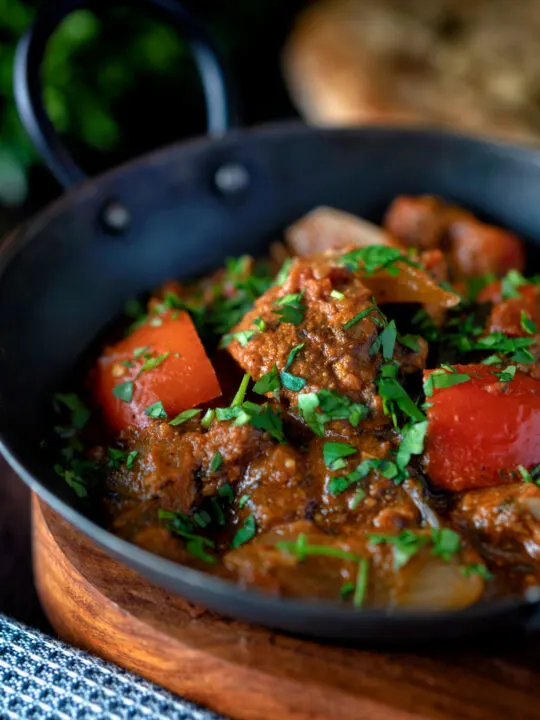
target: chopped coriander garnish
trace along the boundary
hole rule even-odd
[[[493,579],[493,575],[488,569],[485,565],[478,563],[470,563],[460,568],[461,573],[467,578],[477,574],[481,578],[486,581]]]
[[[109,460],[107,464],[109,468],[117,469],[127,461],[128,452],[117,448],[109,447],[107,450]]]
[[[429,536],[418,534],[411,530],[407,529],[397,535],[377,534],[368,534],[369,541],[376,544],[385,543],[391,545],[393,553],[393,565],[396,570],[402,567],[423,547],[430,542]]]
[[[166,529],[170,532],[179,535],[182,539],[186,541],[186,548],[189,553],[195,557],[209,563],[216,563],[216,558],[207,552],[205,548],[214,549],[214,543],[208,539],[195,533],[195,526],[185,514],[172,512],[159,509],[158,514],[160,521],[164,522]],[[200,518],[203,516],[199,513]]]
[[[415,352],[419,351],[419,340],[421,336],[413,334],[406,334],[404,335],[398,334],[398,340],[401,345]]]
[[[530,483],[534,483],[540,486],[540,465],[538,465],[531,470],[528,470],[522,465],[517,466],[517,470],[521,477],[523,482]]]
[[[300,325],[303,322],[306,306],[301,303],[304,293],[303,291],[295,294],[288,294],[278,299],[273,303],[278,308],[272,312],[280,317],[280,321],[286,323],[290,323],[296,326]]]
[[[483,350],[489,350],[493,352],[501,353],[510,355],[512,361],[517,363],[528,364],[534,360],[534,356],[527,348],[536,342],[534,337],[517,337],[513,338],[497,332],[480,338],[467,349],[472,350],[478,349]]]
[[[131,369],[132,368],[135,366],[134,362],[133,362],[129,360],[125,360],[121,361],[123,366],[124,366]]]
[[[301,343],[292,348],[289,354],[285,365],[283,370],[288,370],[292,364],[297,354],[302,350],[306,343]]]
[[[331,478],[328,484],[328,491],[335,496],[345,491],[350,487],[366,477],[371,471],[378,471],[382,475],[388,479],[394,479],[398,477],[399,473],[397,465],[390,460],[370,458],[365,460],[347,474],[343,476]]]
[[[126,465],[127,469],[131,469],[133,467],[135,460],[137,457],[139,453],[139,451],[135,450],[129,452],[126,459]]]
[[[306,384],[306,380],[300,377],[291,374],[283,370],[280,374],[280,379],[283,387],[293,392],[300,392],[304,388]]]
[[[400,384],[397,379],[398,367],[393,364],[385,364],[380,369],[379,377],[377,382],[379,394],[382,398],[384,411],[386,415],[391,415],[395,426],[397,426],[397,412],[398,408],[405,415],[418,422],[426,420],[424,413],[420,410],[412,400],[404,388]]]
[[[120,400],[127,403],[131,402],[133,397],[134,385],[133,381],[130,380],[115,386],[112,391],[113,395]]]
[[[88,497],[88,489],[87,484],[83,478],[78,473],[73,470],[64,468],[59,463],[54,466],[55,473],[56,472],[76,494],[80,498],[84,498]]]
[[[340,594],[341,598],[345,600],[346,599],[354,592],[355,587],[354,583],[350,582],[346,582],[348,583],[343,584],[341,588],[340,589]]]
[[[193,418],[203,411],[200,409],[190,409],[180,413],[173,419],[169,421],[169,425],[174,426],[178,426],[184,423]]]
[[[395,344],[397,337],[397,331],[395,322],[393,319],[379,334],[369,349],[369,354],[374,355],[382,349],[383,358],[388,361],[391,360],[394,352]]]
[[[433,544],[432,553],[446,561],[449,562],[455,554],[459,552],[461,548],[461,539],[458,533],[448,528],[434,529],[431,529],[431,536]]]
[[[204,429],[208,429],[210,426],[215,416],[215,410],[213,409],[208,409],[201,420],[201,427]]]
[[[347,330],[354,325],[363,319],[369,317],[374,323],[380,327],[384,327],[386,323],[386,319],[379,307],[376,305],[370,305],[356,315],[343,325],[343,329]]]
[[[357,562],[361,559],[358,556],[350,552],[342,550],[331,546],[323,545],[312,545],[307,542],[306,534],[300,533],[295,541],[280,541],[276,543],[275,547],[290,554],[295,555],[301,563],[309,555],[315,555],[335,557],[340,559]]]
[[[417,263],[412,262],[409,258],[396,248],[383,245],[373,245],[356,249],[343,255],[338,262],[352,271],[357,271],[361,270],[365,271],[367,275],[371,275],[381,270],[385,270],[391,275],[398,275],[399,269],[395,263],[402,262],[414,266],[419,267]]]
[[[356,510],[362,501],[366,496],[366,492],[362,489],[358,489],[355,494],[351,502],[350,503],[350,507],[352,510]]]
[[[361,420],[366,418],[369,412],[366,406],[352,401],[347,397],[331,390],[323,389],[316,393],[307,393],[298,395],[298,408],[305,421],[315,434],[320,437],[324,437],[324,427],[326,423],[335,420],[347,420],[353,427],[357,427]]]
[[[220,497],[226,499],[230,504],[234,499],[234,492],[230,484],[226,483],[218,488],[217,492]]]
[[[323,456],[326,467],[332,471],[344,468],[347,464],[344,458],[354,454],[358,452],[357,448],[347,443],[337,442],[326,442],[323,446]]]
[[[62,394],[64,393],[58,393],[54,395],[54,400],[68,408],[71,412],[71,422],[75,430],[82,430],[86,425],[91,416],[91,412],[80,398],[76,394],[72,393]]]
[[[464,383],[470,380],[470,376],[464,373],[460,373],[454,368],[448,365],[432,371],[424,383],[424,390],[426,397],[432,397],[434,389],[443,389]]]
[[[243,377],[239,387],[231,403],[230,407],[233,408],[241,405],[244,401],[247,390],[251,377],[248,373],[245,373]]]
[[[283,285],[287,279],[289,274],[292,263],[292,258],[287,258],[283,263],[277,275],[276,276],[274,284],[277,285]]]
[[[161,400],[147,407],[146,407],[144,411],[147,416],[153,419],[167,419],[168,416],[166,411]]]
[[[250,495],[246,494],[243,494],[239,499],[238,504],[238,508],[241,509],[246,505],[250,498]]]
[[[212,519],[209,513],[203,510],[193,513],[193,518],[196,524],[203,528],[212,523]]]
[[[528,282],[519,271],[512,269],[507,274],[501,281],[501,293],[504,300],[521,297],[518,291],[518,288],[528,284]]]
[[[253,320],[253,324],[259,331],[264,332],[267,328],[267,323],[260,317],[258,317]]]
[[[226,347],[234,340],[238,341],[241,347],[246,347],[252,338],[257,334],[257,330],[245,330],[230,334],[225,334],[222,339],[219,346],[223,348]]]
[[[214,473],[220,468],[223,463],[223,457],[219,451],[217,451],[212,458],[211,462],[210,463],[210,470],[213,474]]]
[[[521,310],[521,315],[520,324],[523,330],[529,334],[534,335],[538,333],[538,329],[535,323],[526,314],[524,310]]]
[[[253,391],[258,394],[265,394],[269,392],[274,392],[280,388],[279,372],[275,364],[269,371],[260,377],[253,387]]]
[[[358,568],[353,600],[353,605],[356,607],[361,607],[364,602],[367,589],[369,564],[367,558],[361,558],[358,564]]]
[[[151,346],[143,346],[145,347],[140,347],[136,348],[133,352],[133,357],[134,359],[138,359],[143,355],[149,351],[150,347]]]
[[[163,323],[163,319],[160,317],[155,317],[150,320],[149,325],[152,327],[160,327]]]
[[[483,360],[482,359],[482,364],[489,365],[499,365],[501,364],[501,360],[498,355],[494,354],[489,356]]]
[[[256,533],[256,523],[253,515],[249,515],[244,521],[241,527],[237,531],[233,538],[231,545],[233,549],[243,545],[254,537]]]
[[[342,292],[335,289],[334,289],[330,292],[330,296],[334,299],[338,300],[342,300],[345,297],[343,293]]]
[[[514,379],[517,369],[516,365],[509,365],[500,372],[495,372],[493,373],[499,380],[501,382],[507,383],[512,381]]]
[[[402,429],[402,439],[397,453],[396,462],[399,468],[404,471],[407,467],[413,455],[419,455],[423,452],[425,435],[427,431],[427,420],[407,425]]]

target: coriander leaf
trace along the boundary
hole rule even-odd
[[[304,388],[306,384],[306,380],[297,376],[295,376],[285,371],[282,371],[279,376],[282,384],[285,388],[293,392],[300,392]]]
[[[258,317],[253,320],[253,324],[259,331],[263,332],[267,329],[267,325],[265,321],[260,317]]]
[[[285,365],[283,369],[285,371],[289,369],[293,362],[296,356],[302,349],[305,345],[305,343],[301,343],[292,348],[289,354]]]
[[[358,564],[358,568],[353,600],[353,605],[356,607],[361,607],[364,603],[366,593],[368,584],[368,576],[369,564],[367,558],[361,558]]]
[[[295,555],[301,563],[309,555],[316,555],[334,557],[345,560],[357,562],[361,559],[358,556],[350,552],[328,545],[312,545],[307,542],[306,534],[300,533],[295,541],[280,541],[276,543],[275,547],[290,554]]]
[[[75,493],[80,498],[84,498],[88,497],[88,490],[87,485],[83,478],[73,470],[63,468],[60,464],[56,464],[54,467],[55,472],[61,477],[63,478],[66,483]]]
[[[494,372],[493,374],[498,378],[500,382],[506,382],[504,383],[510,382],[514,379],[517,369],[516,365],[509,365],[500,372]]]
[[[402,439],[398,451],[396,461],[398,467],[402,470],[406,469],[412,456],[421,454],[423,452],[425,435],[426,435],[428,425],[427,421],[422,421],[413,424],[409,424],[404,427],[402,431]]]
[[[226,483],[220,486],[217,490],[218,495],[225,500],[230,503],[234,500],[234,492],[230,484]]]
[[[220,468],[223,463],[223,457],[219,451],[217,451],[212,458],[211,462],[210,463],[210,470],[213,474],[214,473]]]
[[[115,386],[112,391],[113,395],[120,400],[124,402],[131,402],[133,397],[134,385],[133,381],[127,381]]]
[[[380,368],[379,378],[377,382],[379,394],[383,402],[383,407],[385,414],[391,415],[396,426],[397,424],[397,409],[414,420],[419,422],[426,420],[424,413],[419,409],[409,396],[405,389],[401,386],[397,379],[397,374],[398,370],[396,365],[386,364]]]
[[[356,249],[345,254],[337,262],[343,265],[350,270],[355,271],[364,270],[367,275],[371,275],[378,271],[385,269],[390,275],[397,275],[399,272],[399,268],[395,266],[397,262],[401,262],[418,267],[418,263],[413,263],[408,257],[404,255],[396,248],[383,245],[373,245]]]
[[[333,289],[330,293],[330,295],[333,299],[340,300],[344,298],[345,297],[343,293],[335,289]]]
[[[144,413],[149,417],[155,419],[167,419],[168,416],[161,400],[145,408]]]
[[[304,293],[303,290],[301,293],[289,294],[277,299],[274,304],[279,309],[273,310],[273,313],[279,316],[281,322],[290,323],[296,326],[300,325],[303,322],[306,306],[301,303]]]
[[[536,325],[532,319],[528,317],[524,310],[521,310],[521,315],[520,324],[523,330],[529,334],[534,335],[538,333],[538,329]]]
[[[397,331],[395,322],[393,319],[378,335],[375,341],[374,341],[369,349],[369,354],[372,355],[376,354],[382,347],[383,358],[388,361],[391,360],[394,352],[395,344],[397,337]]]
[[[209,428],[215,416],[215,410],[213,409],[208,409],[201,420],[201,427],[205,429]]]
[[[256,523],[253,515],[249,515],[244,521],[241,527],[237,531],[233,538],[231,545],[233,549],[243,545],[254,537],[256,533]]]
[[[368,534],[369,541],[376,544],[385,543],[391,545],[393,553],[393,565],[396,570],[401,568],[429,542],[429,536],[418,534],[411,530],[407,529],[396,535],[372,534]]]
[[[494,354],[489,356],[483,360],[482,359],[482,364],[489,365],[499,365],[501,364],[501,360],[498,355]]]
[[[274,283],[276,286],[284,284],[288,277],[292,263],[292,258],[287,258],[283,263],[275,279]]]
[[[238,389],[231,403],[231,408],[239,406],[243,403],[251,377],[248,373],[245,373]]]
[[[143,355],[149,351],[150,347],[151,346],[142,346],[144,347],[139,347],[134,350],[133,353],[133,357],[134,359],[138,359]]]
[[[65,394],[61,393],[54,394],[54,400],[58,403],[62,404],[72,412],[71,420],[73,427],[77,430],[82,430],[86,425],[91,416],[91,412],[81,399],[76,394],[72,393]]]
[[[326,442],[323,446],[323,456],[326,467],[331,470],[337,470],[345,467],[346,465],[344,458],[357,453],[357,448],[347,443],[337,442]]]
[[[356,510],[362,501],[366,496],[366,492],[362,489],[358,489],[355,494],[351,502],[350,503],[350,507],[352,510]]]
[[[220,344],[220,348],[225,348],[234,340],[238,341],[241,347],[246,347],[252,338],[257,334],[256,330],[245,330],[230,334],[225,334],[222,338]]]
[[[298,395],[298,408],[306,423],[317,436],[324,437],[324,429],[325,415],[316,411],[319,406],[319,398],[317,393],[305,393]]]
[[[186,550],[195,557],[209,563],[215,563],[217,559],[213,556],[206,552],[206,548],[214,549],[214,543],[208,539],[195,533],[195,528],[189,517],[183,513],[166,511],[159,509],[158,514],[160,521],[164,523],[166,529],[170,532],[178,535],[186,541]],[[204,516],[199,515],[200,519]]]
[[[386,323],[386,318],[380,309],[377,305],[370,305],[356,315],[343,325],[343,329],[347,330],[360,321],[368,317],[379,327],[384,327]]]
[[[455,554],[459,552],[461,548],[461,539],[458,533],[448,528],[434,529],[431,529],[431,537],[433,544],[432,553],[446,561],[449,562]]]
[[[493,575],[488,569],[485,565],[478,563],[470,563],[460,568],[461,573],[466,577],[470,577],[474,575],[477,575],[486,581],[493,579]]]
[[[447,372],[448,367],[444,369],[440,368],[432,371],[424,383],[424,390],[426,397],[432,397],[434,389],[443,389],[464,383],[470,380],[470,375],[456,372],[453,368],[451,372]]]
[[[501,281],[501,291],[503,300],[520,297],[520,293],[518,292],[518,288],[528,284],[528,282],[519,271],[512,269],[507,274]]]
[[[341,588],[340,589],[340,595],[342,599],[347,599],[354,591],[355,587],[354,583],[350,582],[346,582],[348,583],[343,584]]]
[[[238,504],[238,508],[241,509],[246,505],[250,498],[250,495],[246,494],[243,494],[239,499]]]
[[[119,468],[126,461],[128,452],[121,449],[110,447],[106,450],[109,458],[108,464],[107,462],[108,467],[115,469]]]
[[[127,469],[131,469],[133,467],[135,460],[137,457],[139,453],[139,451],[135,450],[130,452],[129,452],[126,459],[126,465]]]
[[[200,511],[193,513],[193,520],[199,527],[203,528],[208,526],[212,521],[210,514],[204,510],[200,510]]]
[[[402,346],[406,347],[411,350],[415,352],[419,351],[419,342],[420,336],[413,334],[406,334],[404,335],[398,334],[398,340]]]
[[[172,427],[178,426],[184,423],[193,418],[202,412],[200,409],[189,409],[178,414],[176,417],[169,421],[169,425],[174,426]]]
[[[253,387],[253,391],[258,394],[265,394],[269,392],[274,392],[280,388],[280,383],[279,374],[276,365],[274,365],[271,370],[260,377]]]

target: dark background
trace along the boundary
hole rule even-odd
[[[80,11],[67,20],[50,45],[44,75],[46,101],[52,118],[82,167],[92,174],[139,154],[174,141],[204,132],[205,118],[201,88],[187,48],[174,29],[152,19],[148,12],[139,11],[139,4],[132,2],[128,12],[125,6],[109,10],[99,19],[87,11]],[[192,9],[210,27],[235,77],[244,125],[295,116],[280,73],[280,51],[299,9],[307,3],[297,0],[185,0],[184,6]],[[13,101],[11,74],[15,44],[44,3],[0,0],[0,234],[60,194],[60,188],[39,161],[18,120]],[[32,583],[28,491],[0,459],[0,612],[47,630]]]

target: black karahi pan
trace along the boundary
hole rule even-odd
[[[211,42],[200,27],[172,0],[147,2],[180,24],[192,44],[206,91],[210,130],[223,136],[177,144],[110,171],[97,179],[87,180],[61,144],[45,114],[41,99],[39,72],[46,41],[66,14],[85,5],[82,1],[55,3],[21,41],[16,59],[15,78],[16,97],[23,122],[53,173],[67,190],[63,197],[7,238],[0,249],[0,436],[2,453],[21,477],[43,500],[108,552],[155,582],[219,613],[314,637],[348,641],[407,642],[429,639],[437,640],[528,628],[540,614],[538,597],[476,605],[458,612],[410,613],[351,609],[327,603],[279,599],[239,588],[233,584],[157,557],[124,541],[100,527],[54,471],[50,457],[39,446],[51,433],[50,402],[92,340],[121,309],[125,301],[173,277],[197,276],[220,264],[225,257],[244,253],[261,254],[284,227],[319,204],[331,205],[379,222],[385,208],[397,194],[439,194],[511,228],[528,240],[530,268],[534,269],[540,243],[540,151],[425,129],[373,128],[322,130],[294,124],[225,132],[229,124],[228,85]]]

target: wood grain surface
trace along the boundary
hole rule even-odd
[[[51,622],[64,639],[127,668],[201,704],[238,720],[320,720],[331,718],[354,720],[540,720],[540,638],[534,637],[511,647],[501,647],[501,639],[494,638],[490,652],[471,647],[459,652],[440,647],[427,653],[386,653],[314,643],[223,618],[191,604],[143,579],[136,573],[114,561],[45,506],[34,500],[34,567],[39,594]]]

